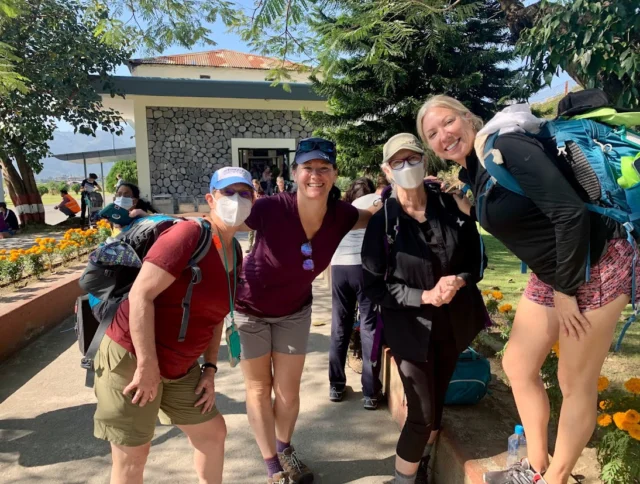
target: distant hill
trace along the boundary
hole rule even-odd
[[[67,131],[55,130],[54,139],[48,144],[53,154],[61,154],[112,149],[115,143],[115,148],[135,147],[134,131],[131,127],[127,126],[123,135],[118,137],[102,131],[96,133],[96,137],[87,136]],[[83,165],[59,160],[52,158],[43,159],[44,169],[36,176],[36,180],[41,180],[84,176],[84,170]],[[87,165],[88,172],[96,172],[100,177],[100,165]],[[105,178],[113,163],[104,163],[104,170]]]

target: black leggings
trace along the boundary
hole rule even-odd
[[[432,430],[439,430],[441,422],[445,397],[449,382],[454,372],[459,353],[454,340],[431,341],[428,356],[428,362],[418,362],[394,357],[405,392],[408,412],[405,424],[401,432],[396,451],[398,456],[408,462],[415,463],[420,461]]]

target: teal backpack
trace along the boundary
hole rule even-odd
[[[469,347],[459,355],[455,370],[448,387],[445,397],[445,405],[473,405],[479,402],[488,392],[488,385],[491,380],[491,374],[489,361],[484,357]]]
[[[560,118],[546,122],[538,133],[524,133],[542,141],[554,140],[560,155],[568,162],[578,182],[590,198],[585,204],[590,211],[606,216],[618,222],[626,229],[628,242],[635,248],[640,235],[640,151],[640,133],[630,130],[631,126],[640,125],[640,113],[625,113],[603,105],[606,94],[598,90],[588,90],[572,94],[580,100],[563,115],[580,114],[569,119]],[[526,196],[517,181],[503,165],[495,162],[492,152],[496,140],[500,133],[489,135],[484,148],[483,158],[485,167],[490,176],[478,197],[476,209],[480,215],[485,197],[496,184],[522,196]],[[635,270],[637,255],[633,258],[631,300],[634,312],[627,321],[615,346],[615,352],[619,349],[626,332],[638,313],[635,302],[636,289]],[[590,266],[588,257],[585,280],[590,281]],[[560,102],[560,107],[567,105],[566,98]],[[604,124],[593,119],[613,124]],[[527,271],[523,263],[523,272]]]

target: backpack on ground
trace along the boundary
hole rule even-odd
[[[86,385],[93,386],[94,368],[94,359],[106,331],[113,320],[120,304],[126,299],[142,265],[142,261],[150,249],[162,233],[177,223],[183,223],[187,220],[161,215],[155,215],[137,219],[116,236],[90,254],[88,264],[79,281],[79,286],[89,294],[79,297],[76,304],[76,330],[80,349],[83,355],[81,366],[87,370]],[[191,272],[191,280],[182,303],[183,314],[178,341],[184,341],[187,332],[193,286],[201,282],[202,276],[198,264],[208,252],[212,243],[212,233],[210,224],[203,220],[197,220],[200,230],[198,243],[187,267]]]
[[[558,154],[571,168],[576,180],[584,190],[588,210],[612,218],[626,229],[628,242],[635,248],[640,236],[640,170],[640,134],[629,128],[640,124],[640,113],[612,108],[605,93],[596,89],[592,89],[570,94],[559,102],[560,117],[551,121],[539,120],[540,124],[534,132],[518,124],[490,132],[491,121],[478,133],[478,137],[484,144],[476,147],[478,157],[490,176],[478,197],[476,207],[480,216],[484,199],[496,184],[518,194],[526,196],[516,179],[503,165],[501,155],[494,145],[499,135],[505,132],[520,132],[543,142],[554,141]],[[627,329],[636,316],[635,296],[636,292],[635,271],[637,256],[634,255],[632,271],[632,292],[631,297],[634,313],[627,322],[616,344],[615,351],[619,349]],[[515,112],[523,113],[524,106],[511,106],[497,116]],[[588,256],[586,280],[590,280],[590,260]]]
[[[491,374],[490,363],[486,358],[469,347],[459,355],[453,376],[450,381],[445,397],[444,405],[473,405],[479,402],[488,392],[488,385],[491,380]]]

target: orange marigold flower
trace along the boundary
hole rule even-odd
[[[560,356],[560,344],[558,340],[552,347],[552,351],[556,356],[558,359]]]
[[[598,392],[601,392],[605,390],[609,387],[610,382],[608,378],[604,376],[600,376],[598,379]]]
[[[609,400],[603,400],[599,402],[599,408],[602,410],[606,410],[610,409],[613,405],[611,401]]]
[[[602,414],[597,417],[597,425],[601,427],[606,427],[610,425],[613,421],[611,415],[604,413],[606,414]]]
[[[632,424],[628,430],[630,437],[631,437],[636,440],[640,441],[640,425],[638,424]]]
[[[499,307],[499,312],[504,313],[506,313],[512,310],[513,309],[511,304],[505,303]]]
[[[480,293],[484,296],[487,296],[491,294],[491,290],[484,290]]]
[[[626,412],[618,412],[613,415],[613,418],[614,422],[618,429],[626,431],[628,431],[631,426],[635,424],[632,423],[627,421],[625,417],[626,417]]]
[[[630,422],[628,423],[636,424],[640,423],[640,414],[636,410],[630,409],[625,414],[625,421]]]
[[[636,394],[636,395],[640,394],[640,378],[630,378],[624,385],[625,389],[631,393]]]

